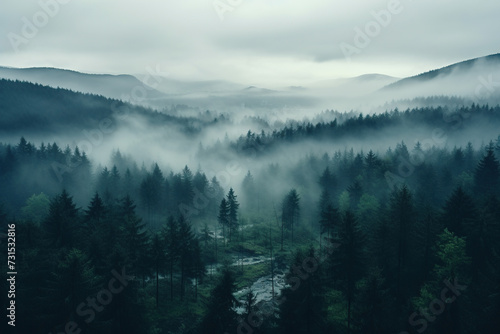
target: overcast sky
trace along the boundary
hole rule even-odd
[[[463,60],[500,52],[500,1],[428,0],[396,0],[387,1],[369,0],[334,1],[330,0],[134,0],[58,0],[58,8],[42,6],[38,0],[2,0],[0,7],[0,65],[16,67],[46,66],[71,69],[90,73],[135,74],[146,72],[148,67],[156,68],[174,78],[192,80],[224,79],[251,85],[271,87],[282,85],[305,85],[313,81],[354,76],[369,73],[379,73],[400,77],[412,75]],[[383,24],[376,23],[373,12],[393,11],[390,18],[382,14]],[[356,28],[368,33],[369,43],[360,36],[355,44]],[[352,46],[349,61],[340,47]],[[56,0],[42,0],[41,2],[54,4]],[[33,23],[37,31],[28,28]]]

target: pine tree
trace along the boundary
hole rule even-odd
[[[108,205],[113,204],[112,201],[111,175],[111,174],[107,167],[104,167],[102,171],[99,175],[97,182],[96,191],[102,195],[104,200]]]
[[[190,206],[192,204],[194,196],[193,183],[193,175],[191,171],[186,165],[182,171],[182,193],[178,195],[180,195],[182,199],[182,203],[186,205],[186,206]]]
[[[219,209],[219,205],[221,201],[224,197],[224,191],[216,177],[215,176],[211,179],[209,187],[206,192],[207,197],[210,197],[209,212],[212,216],[216,216],[218,213]]]
[[[347,300],[347,322],[348,334],[351,330],[351,316],[352,306],[356,291],[356,283],[362,276],[365,270],[365,237],[359,227],[355,216],[351,211],[347,211],[343,216],[340,224],[339,237],[340,246],[336,250],[335,254],[332,258],[332,271],[336,274],[333,276],[338,279],[342,290]]]
[[[199,240],[195,238],[192,243],[191,250],[191,255],[190,262],[191,266],[190,273],[192,277],[195,281],[195,302],[198,298],[198,287],[200,283],[202,283],[204,278],[206,274],[205,265],[202,259],[202,253]]]
[[[155,233],[151,239],[149,244],[148,251],[149,256],[151,260],[151,263],[154,269],[155,276],[156,292],[155,291],[156,308],[158,308],[159,302],[159,276],[162,271],[164,263],[166,259],[165,248],[165,243],[160,233]]]
[[[442,219],[443,225],[451,232],[460,237],[465,236],[465,226],[475,219],[476,215],[476,211],[473,200],[471,197],[464,192],[460,185],[452,194],[445,204]]]
[[[487,149],[486,154],[481,160],[476,168],[474,176],[475,186],[475,191],[478,196],[485,197],[489,195],[495,194],[499,194],[500,180],[500,165],[494,154],[494,147],[491,142]]]
[[[88,329],[85,323],[80,321],[76,313],[79,305],[86,300],[86,298],[95,293],[98,287],[99,279],[95,274],[93,266],[87,257],[82,251],[73,248],[68,251],[55,268],[47,283],[45,295],[41,296],[46,308],[44,311],[44,322],[52,325],[54,330],[57,332],[64,329],[65,324],[69,321],[80,322],[83,330]]]
[[[166,245],[166,253],[168,266],[168,270],[170,277],[170,300],[173,301],[174,292],[173,277],[176,265],[179,259],[180,253],[179,225],[171,215],[168,219],[166,227],[162,231],[163,237],[165,241]]]
[[[126,196],[121,202],[118,212],[119,225],[120,227],[119,234],[120,232],[119,240],[127,256],[129,265],[133,268],[132,273],[143,275],[147,272],[146,260],[147,252],[148,236],[145,229],[145,225],[135,212],[136,207],[130,197]]]
[[[353,184],[351,184],[347,189],[348,194],[349,192],[350,204],[350,208],[353,210],[357,207],[361,198],[363,194],[363,188],[361,184],[358,180],[355,180]]]
[[[110,189],[112,190],[112,194],[111,194],[114,201],[117,198],[121,198],[122,192],[121,182],[121,178],[120,174],[116,165],[113,165],[112,169],[111,169],[109,181]]]
[[[419,297],[415,299],[414,303],[416,309],[421,310],[427,317],[433,321],[417,329],[420,333],[429,326],[435,326],[438,333],[450,334],[461,333],[462,322],[460,318],[460,309],[459,305],[463,303],[460,296],[467,286],[469,280],[468,273],[468,267],[470,260],[466,253],[466,240],[457,236],[453,233],[445,229],[443,233],[439,235],[436,250],[437,262],[433,271],[433,279],[428,282],[421,288]],[[434,311],[428,308],[435,296],[441,296],[442,299],[445,298],[442,312],[438,318]],[[447,286],[455,285],[453,291],[447,290],[447,295],[443,295],[443,283]]]
[[[285,276],[285,280],[289,286],[282,290],[281,304],[279,310],[278,332],[295,334],[304,333],[327,333],[325,324],[326,314],[326,306],[324,288],[322,283],[320,274],[315,267],[317,264],[314,249],[311,248],[307,253],[297,252],[290,270]]]
[[[395,234],[394,238],[395,240],[397,261],[396,268],[396,294],[401,302],[409,296],[410,287],[408,286],[411,280],[402,281],[404,277],[409,277],[411,267],[410,258],[411,242],[410,237],[415,228],[414,224],[415,222],[413,201],[412,194],[404,184],[400,189],[396,189],[393,193],[390,202],[390,218],[392,226],[391,229]]]
[[[319,181],[319,182],[320,187],[321,185],[322,191],[327,191],[333,196],[336,192],[335,188],[337,184],[336,179],[333,173],[332,174],[329,168],[330,167],[326,167],[322,175],[320,176]]]
[[[194,235],[192,231],[190,223],[182,216],[179,219],[179,225],[178,242],[180,247],[179,254],[180,280],[181,280],[180,295],[181,300],[183,300],[185,293],[185,286],[187,279],[191,274],[190,270],[192,269],[191,265],[193,244],[195,239]]]
[[[220,203],[219,209],[218,220],[219,224],[223,227],[222,228],[223,233],[224,247],[226,243],[226,236],[225,232],[229,225],[229,207],[227,202],[225,198],[223,198]]]
[[[50,247],[59,248],[71,248],[76,244],[75,234],[79,227],[79,219],[78,210],[73,202],[72,198],[64,189],[61,194],[55,197],[50,203],[49,214],[43,223],[42,227],[46,241]]]
[[[155,164],[152,173],[147,173],[146,177],[143,180],[140,187],[140,193],[143,205],[145,206],[148,218],[148,222],[155,224],[157,223],[156,216],[160,211],[161,206],[163,203],[164,196],[163,198],[164,180],[163,175],[157,164]]]
[[[209,299],[206,313],[201,322],[200,328],[200,332],[209,333],[228,333],[236,331],[238,323],[237,322],[237,314],[234,308],[239,304],[233,295],[236,288],[233,275],[229,270],[225,269],[223,272],[218,284],[213,290]]]
[[[96,192],[84,214],[84,219],[86,223],[86,227],[91,229],[95,229],[99,227],[107,217],[108,211],[101,198],[97,192]]]
[[[377,176],[379,172],[379,168],[381,167],[381,162],[372,150],[370,150],[368,154],[367,154],[365,158],[366,182],[369,185],[371,185],[373,181]]]
[[[253,209],[258,208],[258,201],[259,199],[257,195],[256,190],[254,179],[249,170],[242,182],[242,188],[244,196],[244,201],[247,205],[248,209]]]
[[[116,233],[116,229],[112,226],[108,208],[106,207],[98,193],[96,192],[84,214],[82,227],[79,233],[82,237],[80,239],[85,244],[84,248],[96,269],[97,273],[102,274],[105,270],[105,260],[107,256],[116,243],[117,236]]]
[[[291,241],[293,245],[294,239],[294,227],[296,222],[297,222],[300,215],[300,197],[295,189],[291,189],[288,193],[283,200],[282,205],[282,218],[285,225],[291,232]]]
[[[337,226],[336,226],[339,222],[340,219],[338,211],[332,204],[328,204],[325,209],[321,212],[320,225],[320,234],[321,232],[320,241],[321,244],[321,237],[325,232],[329,239],[333,237],[333,232]]]
[[[234,191],[231,187],[226,198],[227,198],[228,214],[229,239],[230,242],[231,240],[231,236],[233,231],[237,231],[238,229],[238,212],[239,204],[237,200],[237,196],[235,195]]]
[[[358,285],[359,290],[356,298],[357,302],[357,306],[353,311],[353,322],[359,329],[359,333],[363,333],[382,334],[394,331],[390,329],[388,320],[391,315],[395,313],[391,304],[391,300],[388,291],[385,287],[385,281],[379,268],[373,268],[366,277],[361,280]]]

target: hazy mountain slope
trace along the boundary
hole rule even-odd
[[[372,93],[386,86],[399,80],[399,78],[389,76],[380,74],[367,74],[356,77],[336,79],[330,80],[320,81],[310,86],[310,88],[319,91],[328,92],[333,96],[351,97],[362,96]]]
[[[125,99],[125,96],[131,96],[133,95],[143,97],[141,93],[145,90],[147,92],[146,99],[156,99],[164,96],[164,94],[150,87],[143,83],[135,77],[131,75],[87,74],[69,70],[50,68],[26,68],[22,69],[14,68],[0,67],[0,78],[24,81],[50,86],[55,88],[59,87],[69,89],[74,91],[101,95],[112,98],[121,99]],[[137,103],[140,101],[132,101]]]
[[[159,77],[157,81],[157,89],[162,92],[170,96],[173,95],[180,95],[201,93],[220,94],[224,94],[240,90],[246,87],[244,85],[228,81],[220,80],[194,81],[179,80],[165,77]]]
[[[466,97],[479,101],[483,100],[487,103],[490,98],[500,95],[500,54],[496,54],[488,56],[477,58],[454,64],[418,75],[400,80],[381,89],[379,93],[400,98],[413,98],[419,96],[448,95]]]
[[[0,130],[4,133],[41,133],[62,132],[69,133],[75,129],[81,130],[87,128],[94,128],[98,129],[103,125],[103,121],[108,122],[127,115],[141,116],[152,126],[164,124],[183,125],[187,126],[195,120],[175,117],[156,112],[150,109],[126,103],[118,100],[106,98],[102,96],[81,93],[68,90],[24,82],[0,79]]]

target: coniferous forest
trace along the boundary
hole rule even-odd
[[[11,116],[9,133],[17,138],[0,143],[0,205],[2,257],[15,253],[15,326],[18,333],[358,333],[499,333],[500,317],[500,108],[480,104],[425,106],[368,114],[327,110],[314,120],[274,122],[253,116],[238,122],[229,115],[208,111],[190,117],[161,113],[109,99],[11,81],[3,81],[5,99],[12,107],[23,104],[27,115],[35,110],[31,100],[16,98],[27,87],[35,91],[34,100],[65,96],[67,109],[87,101],[80,113],[98,104],[113,127],[99,127],[99,115],[83,114],[87,141],[70,141],[62,134],[53,141],[42,141],[58,128],[78,127],[78,121],[53,116],[65,110],[56,108],[44,116],[53,126],[47,128],[22,121],[22,115]],[[127,140],[110,138],[133,117],[146,119],[156,131],[167,131],[172,124],[181,135],[198,141],[190,159],[158,153],[148,160],[121,145]],[[212,142],[200,139],[205,130],[247,126],[238,136],[222,135]],[[2,309],[10,308],[11,281],[1,280]],[[104,157],[96,148],[109,139],[113,146]],[[170,135],[154,144],[169,149]],[[1,272],[8,273],[10,262],[1,261]],[[15,234],[15,251],[7,247]]]
[[[0,334],[500,334],[500,2],[383,0],[333,1],[199,0],[88,1],[54,0],[0,1]]]

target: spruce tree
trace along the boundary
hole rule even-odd
[[[493,194],[499,194],[500,180],[500,165],[494,153],[494,147],[491,142],[487,149],[486,154],[481,160],[476,168],[474,176],[475,187],[475,191],[478,196],[482,197],[486,197]]]
[[[476,217],[476,209],[472,198],[464,192],[463,188],[460,186],[455,189],[451,196],[446,202],[442,218],[443,225],[451,232],[460,237],[465,236],[465,226],[471,223]]]
[[[291,242],[293,245],[294,239],[294,229],[295,225],[298,221],[300,214],[300,197],[295,189],[291,189],[287,194],[283,200],[282,205],[282,218],[285,225],[291,232]]]
[[[365,248],[365,236],[360,229],[356,218],[352,212],[348,210],[343,215],[340,223],[339,238],[340,245],[336,250],[331,259],[331,269],[334,273],[334,277],[338,280],[339,285],[347,300],[347,324],[348,334],[351,330],[351,326],[353,305],[356,291],[356,283],[362,276],[365,270],[366,259]]]
[[[179,225],[175,219],[171,215],[168,219],[166,227],[162,231],[163,237],[165,241],[166,245],[166,258],[168,269],[170,285],[170,300],[173,301],[174,291],[173,278],[175,269],[179,259],[180,253]]]
[[[295,334],[304,333],[326,333],[326,327],[325,321],[326,317],[325,287],[321,279],[316,255],[314,249],[310,248],[308,252],[304,253],[299,251],[295,254],[293,263],[289,271],[285,277],[285,281],[289,286],[282,290],[281,300],[283,301],[279,307],[279,311],[278,332]]]
[[[226,244],[226,230],[229,226],[229,207],[227,202],[225,198],[223,198],[220,203],[219,210],[218,218],[218,222],[221,226],[222,227],[223,235],[224,247]]]
[[[238,323],[237,320],[237,314],[234,308],[239,305],[233,294],[236,288],[235,284],[235,280],[232,273],[227,269],[225,269],[222,274],[218,284],[215,287],[212,292],[207,304],[207,310],[201,322],[200,328],[200,332],[207,333],[226,333],[236,332]]]
[[[42,224],[42,228],[44,235],[49,247],[62,248],[72,248],[76,242],[76,232],[80,226],[78,210],[71,197],[64,189],[61,194],[55,197],[50,203],[49,214]]]
[[[226,197],[227,199],[228,212],[227,219],[228,217],[229,237],[229,241],[231,241],[231,237],[232,233],[238,230],[238,214],[239,204],[237,200],[237,196],[235,195],[234,191],[231,187]]]

